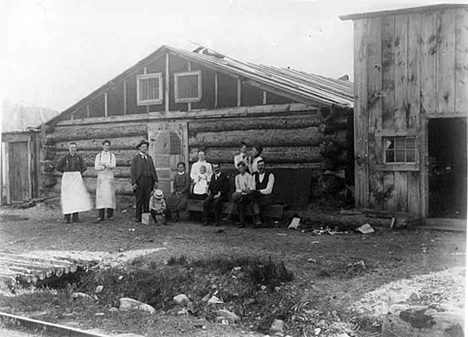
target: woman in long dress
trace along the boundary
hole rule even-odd
[[[189,175],[186,171],[186,164],[183,162],[179,162],[177,166],[178,172],[174,175],[173,186],[173,193],[169,195],[167,199],[168,209],[168,218],[178,223],[180,216],[180,212],[186,211],[188,196],[189,198],[191,180]]]

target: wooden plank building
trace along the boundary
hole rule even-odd
[[[467,186],[467,145],[466,118],[468,114],[468,5],[445,4],[432,6],[341,16],[341,20],[354,20],[355,142],[355,197],[357,207],[383,210],[393,213],[399,212],[406,213],[413,217],[426,219],[426,223],[443,222],[466,224]]]
[[[101,150],[101,140],[109,138],[117,158],[116,179],[117,194],[132,195],[129,177],[131,159],[136,153],[135,145],[143,138],[150,141],[150,153],[155,159],[161,187],[168,194],[171,189],[171,181],[178,161],[193,162],[199,149],[205,149],[208,161],[222,162],[223,169],[231,173],[235,172],[233,159],[242,140],[252,146],[257,143],[264,148],[263,156],[277,177],[274,192],[276,199],[289,205],[305,205],[309,200],[315,183],[325,172],[343,176],[343,172],[352,160],[352,127],[353,85],[346,80],[337,80],[303,72],[241,62],[202,47],[191,52],[167,46],[162,47],[69,108],[47,123],[40,160],[40,184],[43,194],[58,193],[60,189],[60,176],[55,171],[55,162],[66,153],[70,141],[75,141],[89,168],[84,175],[85,183],[91,191],[95,190],[94,156]]]

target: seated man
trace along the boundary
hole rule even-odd
[[[245,228],[245,218],[246,206],[250,203],[251,199],[251,194],[254,189],[254,184],[253,177],[246,171],[247,167],[245,162],[242,161],[238,163],[238,168],[239,174],[235,178],[235,187],[236,189],[232,196],[232,200],[238,212],[240,223],[239,228]]]
[[[222,202],[227,201],[229,193],[229,181],[227,176],[221,171],[219,163],[213,163],[212,167],[214,172],[209,183],[208,190],[208,196],[205,200],[203,204],[203,210],[202,225],[204,226],[208,225],[209,214],[210,214],[213,204],[214,206],[215,220],[216,226],[220,226],[220,220],[222,209]]]
[[[265,160],[260,160],[257,164],[258,172],[255,172],[253,176],[254,184],[254,191],[251,196],[252,200],[254,217],[254,228],[260,227],[262,223],[260,214],[263,206],[269,203],[275,180],[274,174],[271,172],[265,172]]]

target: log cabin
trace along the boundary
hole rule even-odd
[[[459,4],[438,5],[341,16],[342,20],[354,20],[354,81],[355,99],[354,122],[355,176],[355,201],[357,207],[406,214],[413,218],[422,219],[429,225],[452,224],[466,226],[467,186],[467,132],[466,125],[468,113],[468,6]]]
[[[42,195],[59,194],[61,176],[54,170],[57,159],[66,153],[70,141],[77,142],[79,153],[85,158],[88,168],[84,175],[85,183],[90,191],[95,192],[96,176],[93,159],[101,150],[101,140],[109,139],[117,159],[116,188],[118,195],[131,195],[130,161],[137,153],[135,146],[142,138],[150,141],[150,153],[155,160],[161,187],[166,194],[170,192],[177,162],[184,161],[188,165],[195,160],[198,150],[205,150],[208,161],[221,163],[222,169],[230,174],[235,172],[233,160],[243,140],[251,148],[255,143],[265,148],[262,156],[276,176],[274,195],[276,201],[293,206],[304,206],[321,186],[337,177],[343,181],[347,176],[353,178],[352,152],[353,85],[347,79],[333,79],[300,71],[241,62],[203,47],[188,51],[168,46],[162,47],[70,107],[44,125],[40,163],[40,187]]]

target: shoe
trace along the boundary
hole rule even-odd
[[[95,220],[94,223],[98,223],[104,221],[104,218],[99,218]]]
[[[240,228],[245,228],[246,227],[245,223],[239,223],[241,224],[237,227]]]

